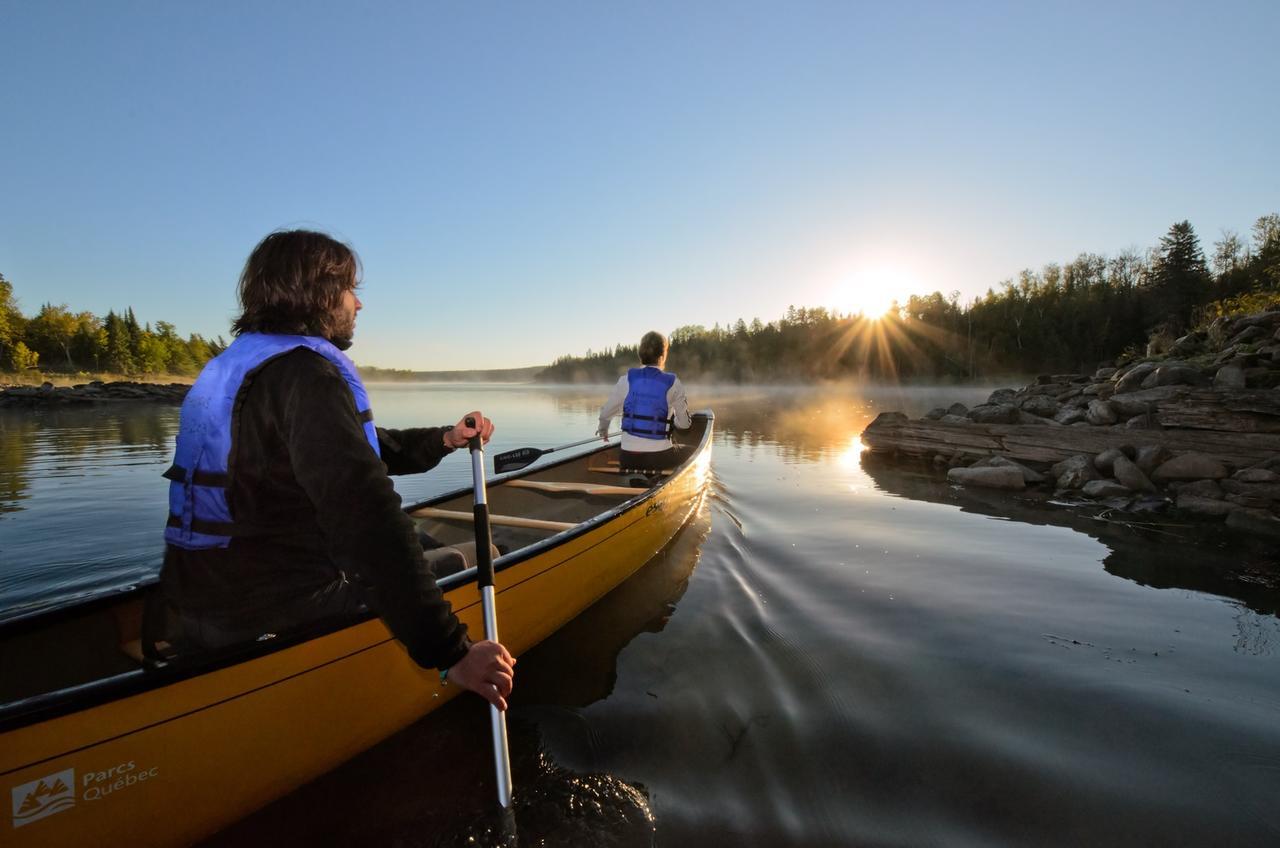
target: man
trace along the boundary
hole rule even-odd
[[[634,471],[653,472],[667,470],[678,464],[675,447],[670,437],[672,425],[680,429],[688,429],[691,424],[685,391],[676,375],[663,371],[669,348],[667,339],[655,330],[642,336],[639,348],[640,368],[633,368],[620,378],[600,411],[598,434],[607,440],[611,418],[622,411],[621,468]]]
[[[420,666],[445,670],[441,678],[476,692],[503,710],[512,687],[514,659],[502,645],[488,641],[472,643],[434,581],[412,520],[405,514],[388,475],[427,471],[478,433],[487,442],[494,426],[476,410],[452,426],[402,430],[375,429],[367,394],[353,363],[341,352],[350,346],[361,302],[355,294],[360,261],[348,246],[316,231],[287,231],[270,234],[251,253],[239,281],[240,316],[233,324],[234,343],[207,364],[183,404],[175,461],[165,476],[170,479],[170,510],[160,588],[166,608],[166,633],[179,652],[216,649],[282,633],[308,623],[350,616],[366,604],[378,613]]]

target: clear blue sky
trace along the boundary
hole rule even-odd
[[[50,2],[0,0],[0,267],[29,315],[45,300],[99,313],[133,304],[140,321],[173,320],[181,331],[224,336],[235,312],[234,283],[248,250],[270,230],[298,225],[325,229],[352,243],[365,264],[364,304],[353,355],[361,364],[420,369],[522,366],[638,338],[647,329],[779,317],[790,303],[844,308],[859,303],[858,286],[976,294],[1029,266],[1154,244],[1173,222],[1190,218],[1207,250],[1225,228],[1245,233],[1258,215],[1280,211],[1279,3],[874,3],[836,2],[518,3]]]

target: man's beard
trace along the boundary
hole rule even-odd
[[[340,320],[337,325],[332,327],[328,339],[332,344],[340,350],[345,351],[351,347],[353,341],[355,326],[355,319],[353,315],[349,318],[342,316],[345,320]]]

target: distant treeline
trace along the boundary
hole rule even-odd
[[[1150,338],[1172,340],[1190,328],[1226,311],[1257,310],[1280,304],[1280,214],[1259,218],[1249,239],[1227,231],[1216,244],[1208,262],[1191,224],[1178,222],[1145,254],[1127,250],[1114,258],[1086,252],[1064,266],[1049,264],[1039,271],[1027,270],[963,305],[958,292],[913,296],[881,318],[833,313],[824,308],[790,307],[783,318],[767,323],[739,319],[731,326],[684,325],[672,332],[668,368],[690,381],[771,382],[853,378],[877,380],[965,380],[1009,374],[1092,371],[1100,362],[1143,351]],[[638,361],[636,345],[618,345],[613,350],[559,358],[536,378],[546,382],[610,382]]]
[[[544,366],[504,369],[440,371],[417,371],[401,369],[387,369],[368,366],[359,366],[358,371],[364,381],[397,382],[527,382],[533,380],[537,374],[544,370]]]
[[[88,312],[73,313],[66,305],[44,304],[34,317],[26,317],[18,309],[10,282],[0,275],[0,369],[18,371],[38,368],[46,371],[75,372],[83,371],[108,372],[124,375],[195,375],[207,361],[227,346],[222,338],[210,342],[196,333],[181,339],[172,323],[161,321],[140,326],[131,307],[121,314],[111,311],[103,318]]]

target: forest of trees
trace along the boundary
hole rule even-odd
[[[728,327],[683,326],[672,332],[668,368],[690,381],[775,382],[851,378],[878,380],[960,381],[999,375],[1091,371],[1101,362],[1144,349],[1152,334],[1172,339],[1223,311],[1280,307],[1280,214],[1260,217],[1248,238],[1227,231],[1215,245],[1208,260],[1189,221],[1177,222],[1145,256],[1133,250],[1111,257],[1086,252],[1064,266],[1050,264],[1038,271],[1026,270],[964,305],[958,293],[914,295],[879,319],[833,313],[824,308],[789,308],[784,318],[766,323],[740,319]],[[614,350],[560,358],[537,377],[543,382],[610,382],[638,361],[636,346],[619,345]]]
[[[194,375],[213,356],[226,347],[221,339],[210,341],[196,334],[181,339],[172,323],[161,321],[140,326],[131,307],[121,314],[111,311],[103,318],[88,312],[73,313],[66,305],[44,304],[34,317],[23,316],[14,297],[12,284],[0,274],[0,370],[20,372],[36,369],[47,372],[107,372],[123,375]]]

